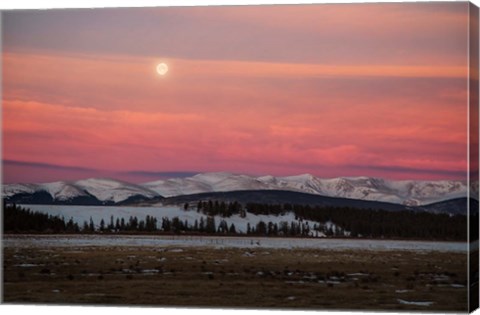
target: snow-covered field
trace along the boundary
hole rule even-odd
[[[206,219],[206,215],[193,210],[186,211],[176,206],[144,207],[101,206],[81,206],[59,205],[20,205],[23,207],[28,208],[34,211],[62,217],[66,220],[72,219],[81,226],[86,221],[88,223],[91,217],[97,227],[102,219],[108,224],[111,217],[128,220],[130,216],[134,216],[141,220],[145,220],[147,215],[156,217],[158,221],[156,226],[161,227],[161,219],[164,217],[172,218],[177,217],[183,222],[188,221],[189,226],[193,226],[196,219],[198,222],[202,218]],[[246,233],[248,222],[253,227],[261,221],[268,223],[270,222],[280,224],[280,222],[288,222],[297,221],[293,213],[288,213],[282,216],[268,215],[255,215],[248,212],[244,219],[238,215],[233,215],[227,218],[223,218],[219,216],[215,217],[217,227],[221,220],[225,220],[229,227],[233,222],[237,232]],[[306,220],[302,220],[302,223],[307,224],[312,228],[316,222]],[[327,229],[330,227],[335,228],[334,224],[326,222]]]
[[[170,246],[177,247],[173,250],[179,250],[183,247],[193,247],[198,246],[216,248],[257,248],[290,249],[302,248],[307,249],[340,250],[385,251],[406,251],[427,252],[434,251],[467,253],[467,243],[448,242],[405,241],[385,240],[329,239],[307,238],[277,238],[255,237],[225,237],[191,236],[125,235],[4,235],[3,244],[6,248],[31,248],[66,247],[72,248],[97,246],[132,247],[142,246],[160,248]],[[246,254],[254,255],[246,252]]]

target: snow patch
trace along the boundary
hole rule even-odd
[[[422,302],[424,301],[408,301],[401,299],[397,299],[397,301],[401,304],[408,305],[423,306],[427,307],[432,305],[435,302],[428,301]]]

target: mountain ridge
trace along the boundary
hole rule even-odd
[[[411,206],[421,206],[453,199],[467,197],[467,186],[465,181],[451,180],[429,181],[405,180],[389,180],[371,177],[344,177],[323,179],[309,174],[279,177],[269,175],[257,177],[245,175],[220,172],[218,173],[203,173],[184,178],[174,178],[138,184],[109,179],[93,178],[74,181],[59,181],[51,183],[33,184],[8,184],[2,186],[2,195],[8,199],[12,199],[16,196],[22,196],[26,198],[34,194],[43,194],[42,199],[48,201],[48,194],[54,203],[68,203],[76,199],[82,199],[93,204],[119,204],[134,200],[148,200],[195,194],[236,191],[261,191],[276,190],[297,192],[329,197],[382,202]]]
[[[270,175],[257,177],[224,173],[205,173],[186,178],[161,180],[142,184],[146,187],[165,197],[199,193],[241,190],[283,190],[310,193],[324,196],[387,202],[415,206],[423,205],[455,198],[467,197],[467,182],[451,180],[431,181],[402,180],[397,181],[371,177],[344,177],[324,179],[308,174],[280,177]]]

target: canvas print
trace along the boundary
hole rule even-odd
[[[3,303],[20,304],[116,305],[329,310],[382,310],[436,312],[468,312],[478,307],[478,8],[468,2],[419,2],[409,3],[322,4],[32,10],[2,11],[2,193]]]

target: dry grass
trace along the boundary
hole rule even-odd
[[[448,311],[466,311],[467,303],[466,254],[433,252],[429,253],[414,252],[330,251],[305,249],[285,250],[255,249],[167,248],[82,247],[77,249],[56,248],[47,250],[5,248],[4,253],[4,301],[9,303],[90,304],[119,305],[205,306],[222,307],[256,308],[346,309]],[[397,300],[433,302],[431,306],[405,305]]]

